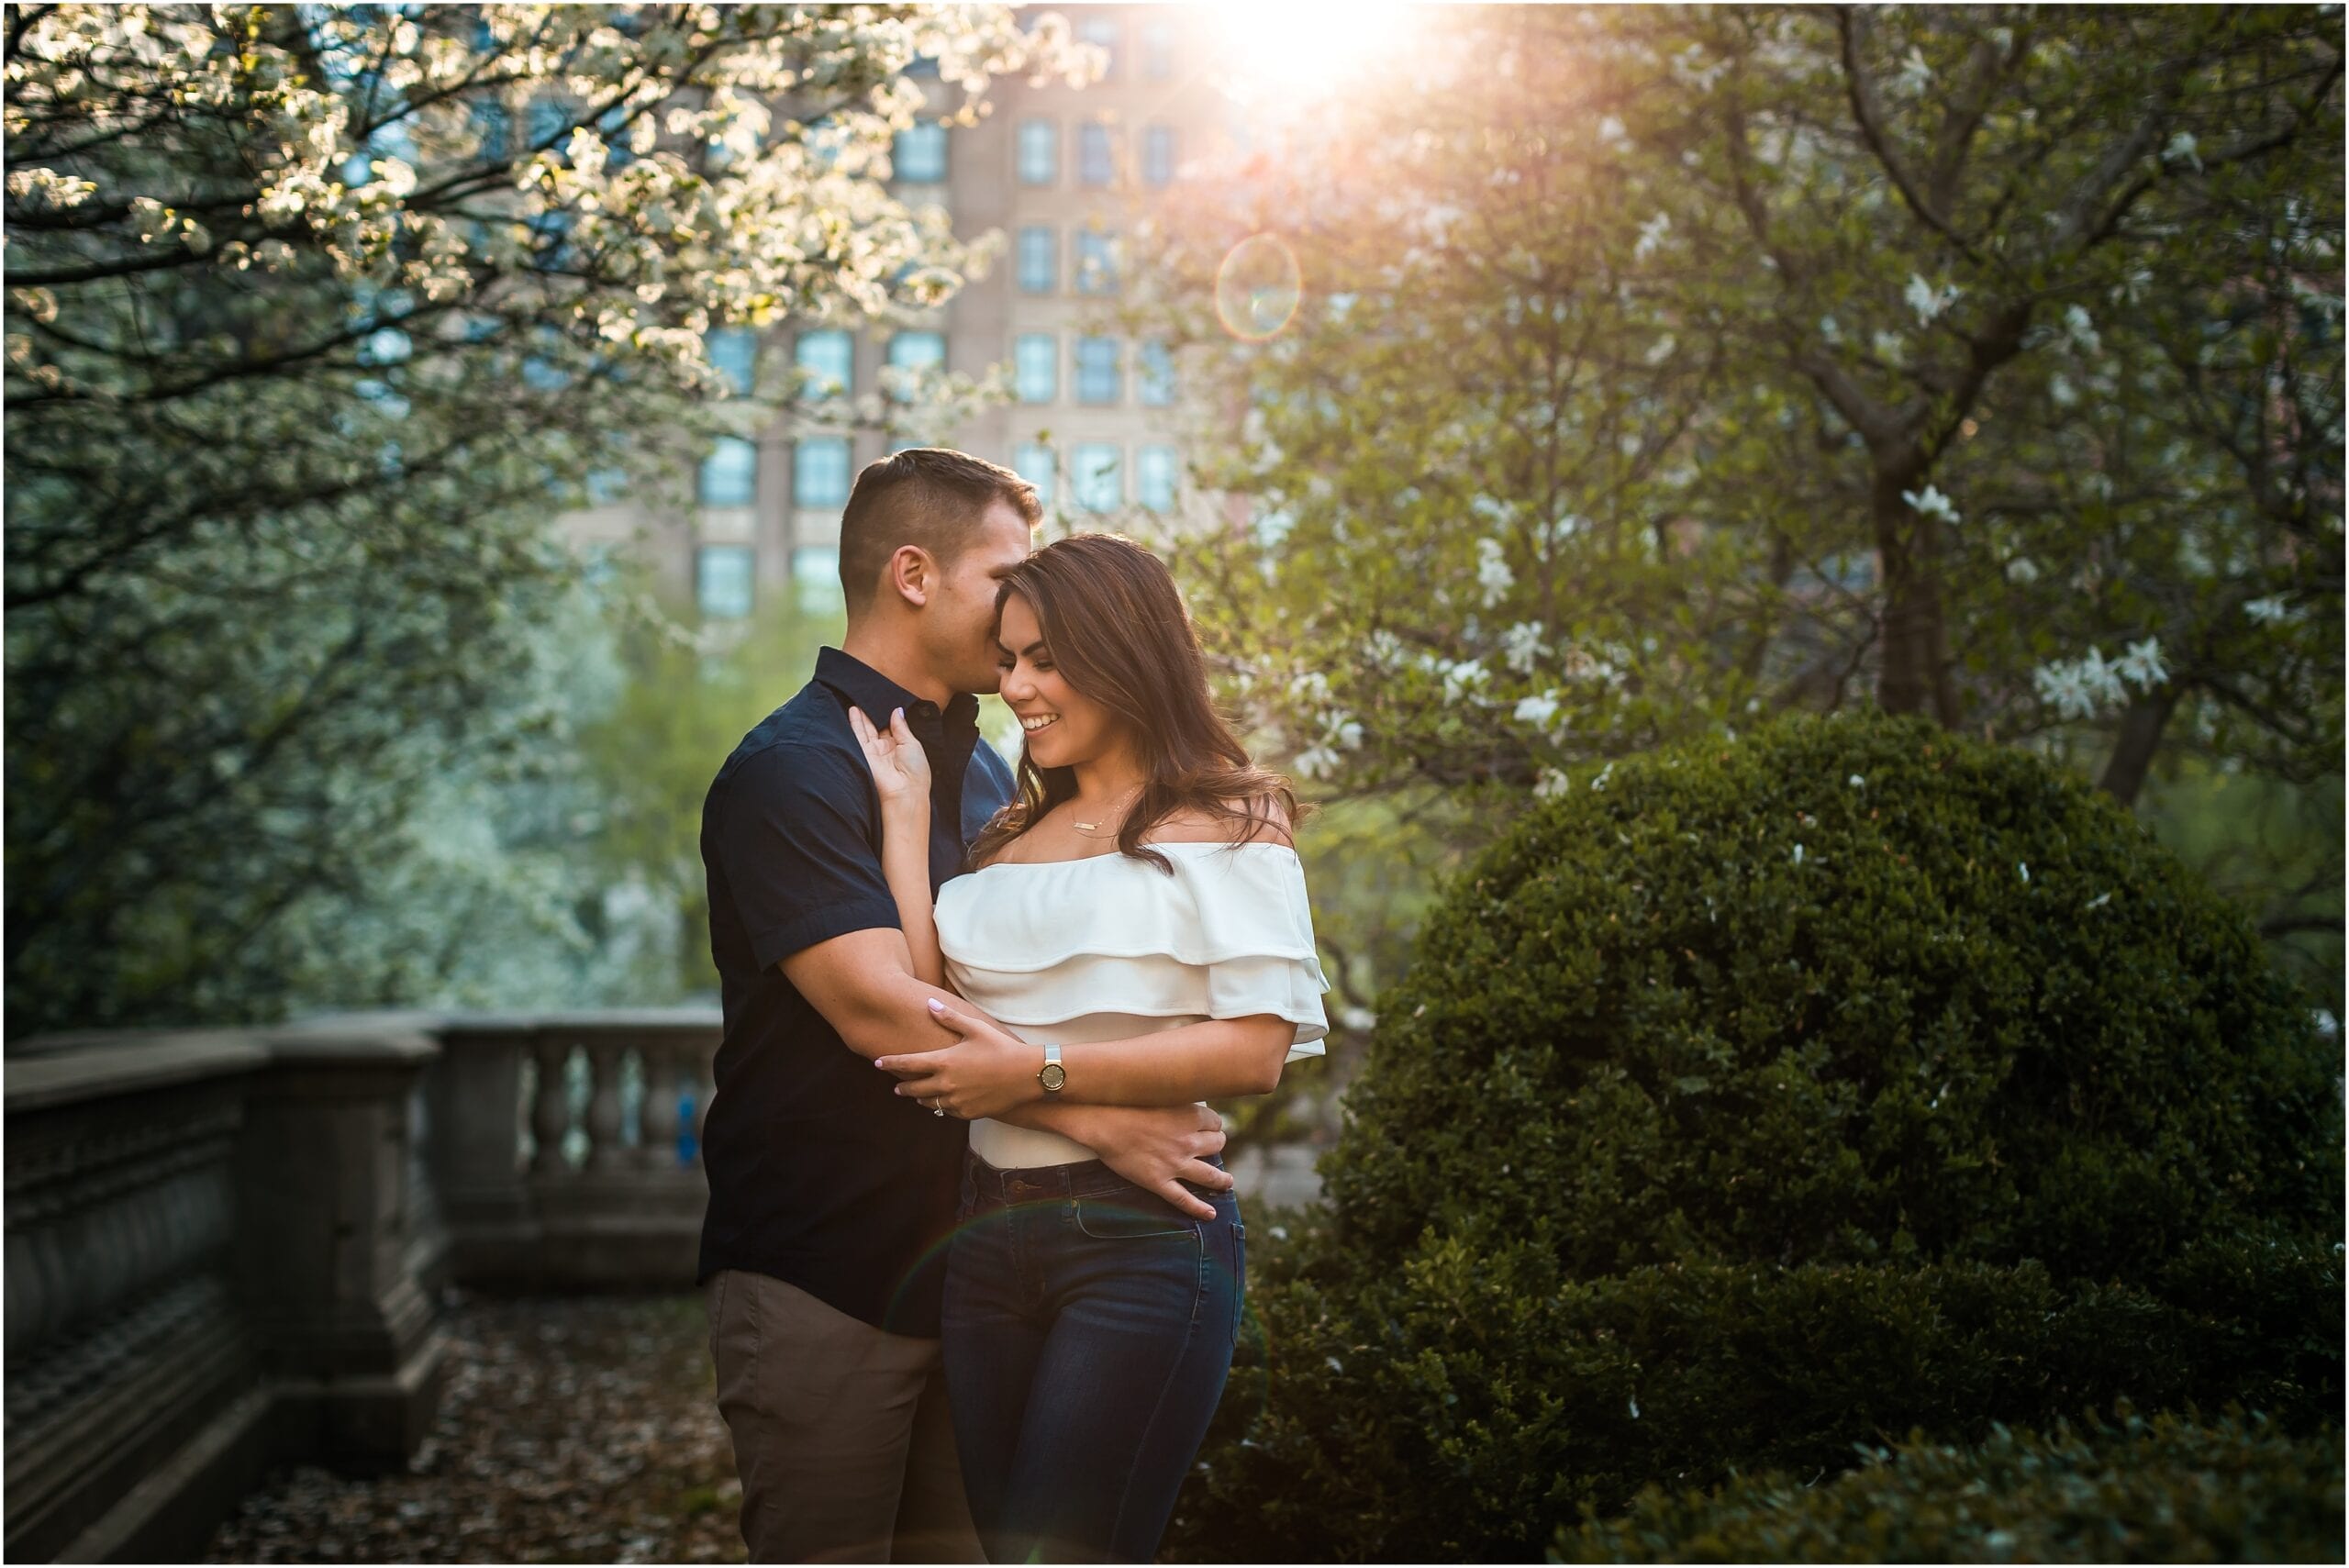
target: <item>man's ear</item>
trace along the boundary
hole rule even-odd
[[[916,607],[924,606],[938,583],[937,564],[928,552],[917,545],[901,545],[890,557],[885,584],[905,602]]]

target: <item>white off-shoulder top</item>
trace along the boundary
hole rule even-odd
[[[1297,1025],[1287,1061],[1323,1054],[1328,1026],[1320,996],[1330,988],[1319,963],[1301,862],[1294,850],[1277,843],[1149,842],[1173,863],[1174,874],[1119,852],[1065,861],[994,863],[947,881],[935,897],[935,921],[947,978],[959,993],[1024,1041],[1064,1045],[1125,1039],[1210,1019],[1275,1014]],[[1092,1159],[1097,1152],[1067,1138],[979,1118],[971,1124],[971,1147],[998,1169],[1060,1164]]]

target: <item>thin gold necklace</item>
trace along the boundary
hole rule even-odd
[[[1089,822],[1075,819],[1072,811],[1072,823],[1078,830],[1090,834],[1097,834],[1107,818],[1103,818],[1102,821]],[[1138,793],[1141,786],[1138,785],[1127,793],[1131,794]]]

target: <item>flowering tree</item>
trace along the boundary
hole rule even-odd
[[[572,589],[575,564],[545,527],[593,479],[666,473],[730,416],[708,336],[791,317],[884,317],[937,303],[985,255],[887,190],[891,139],[922,115],[968,118],[991,75],[1089,66],[1057,23],[1023,34],[1001,7],[446,5],[381,7],[67,5],[17,7],[6,22],[6,319],[9,1028],[261,1015],[279,1005],[290,969],[343,969],[364,994],[369,966],[414,957],[331,949],[332,916],[395,878],[384,862],[427,784],[491,748],[513,754],[556,722],[543,637]]]
[[[1421,782],[1537,793],[1561,785],[1564,767],[1779,708],[1868,701],[1998,736],[2100,750],[2102,784],[2131,799],[2165,741],[2298,780],[2337,773],[2341,736],[2340,33],[2321,11],[1515,8],[1474,12],[1275,153],[1199,181],[1203,199],[1161,227],[1171,295],[1155,308],[1233,430],[1198,477],[1257,502],[1252,531],[1204,543],[1187,563],[1239,694],[1286,731],[1298,770],[1357,792]],[[1264,330],[1280,271],[1252,264],[1264,233],[1294,255],[1304,300],[1286,325]]]

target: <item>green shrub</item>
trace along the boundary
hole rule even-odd
[[[1611,1513],[1647,1483],[1706,1485],[1769,1466],[1811,1474],[1916,1428],[1937,1440],[1979,1440],[1999,1421],[2043,1424],[2125,1397],[2143,1408],[2243,1400],[2302,1430],[2340,1405],[2339,1080],[2302,1000],[2272,974],[2243,917],[2183,873],[2118,806],[2029,756],[1965,742],[1916,721],[1847,718],[1780,723],[1734,744],[1684,748],[1577,778],[1472,864],[1429,922],[1410,974],[1389,995],[1326,1172],[1330,1207],[1251,1257],[1263,1348],[1240,1367],[1168,1547],[1178,1554],[1289,1560],[1534,1555],[1586,1505]]]
[[[2318,1040],[2306,1000],[2272,973],[2247,918],[2192,878],[2117,804],[2024,752],[1961,740],[1918,720],[1785,720],[1734,744],[1679,748],[1577,779],[1474,862],[1427,929],[1408,976],[1383,1003],[1378,1034],[1348,1101],[1356,1127],[1327,1162],[1328,1192],[1354,1247],[1404,1248],[1423,1229],[1544,1240],[1577,1275],[1698,1256],[1765,1262],[2039,1258],[2061,1276],[2145,1278],[2195,1238],[2230,1233],[2249,1219],[2329,1226],[2340,1189],[2337,1058]]]
[[[1918,1440],[1870,1452],[1862,1467],[1813,1487],[1787,1473],[1743,1479],[1711,1493],[1646,1489],[1623,1518],[1560,1530],[1552,1555],[1567,1562],[2341,1562],[2343,1548],[2343,1442],[2337,1429],[2297,1440],[2235,1409],[2208,1426],[2164,1413],[2147,1421],[2123,1409],[2115,1427],[2091,1418],[2085,1432],[2060,1422],[2051,1436],[1999,1428],[1982,1444],[1963,1448]]]

